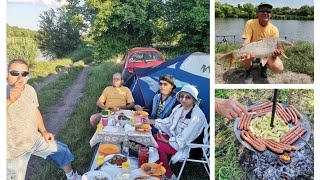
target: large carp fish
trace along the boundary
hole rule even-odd
[[[286,59],[287,57],[284,53],[285,50],[291,47],[293,47],[293,44],[285,40],[283,40],[279,38],[265,38],[258,41],[250,43],[239,49],[237,49],[226,54],[221,57],[220,60],[229,60],[230,63],[229,68],[234,64],[235,58],[237,58],[241,56],[242,55],[253,54],[257,58],[265,59],[263,63],[262,61],[263,66],[267,63],[267,58],[271,57],[275,50],[276,49],[280,50],[282,56],[283,55]]]

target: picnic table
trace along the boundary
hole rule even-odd
[[[88,172],[93,172],[97,167],[97,157],[102,155],[98,150],[100,146],[105,143],[109,143],[114,144],[118,146],[121,153],[121,144],[126,134],[128,135],[128,139],[140,143],[149,147],[149,162],[156,162],[159,158],[157,149],[158,145],[153,137],[151,132],[137,132],[133,130],[135,129],[130,128],[129,124],[124,126],[123,125],[117,126],[115,125],[117,120],[117,115],[122,112],[129,116],[132,112],[126,110],[122,110],[115,114],[109,116],[108,126],[105,126],[101,132],[96,131],[90,141],[91,148],[97,144],[96,150],[93,156]],[[130,180],[138,176],[149,176],[145,172],[138,167],[138,157],[130,156],[128,160],[130,163]],[[122,173],[122,168],[110,165],[107,163],[100,168],[99,172],[104,172],[111,176],[110,177],[114,179],[118,175]],[[142,123],[137,121],[134,123]]]

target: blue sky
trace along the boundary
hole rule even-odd
[[[235,6],[238,4],[240,4],[242,5],[246,3],[251,3],[255,5],[257,5],[261,3],[262,2],[266,2],[272,5],[274,6],[272,7],[281,7],[288,6],[292,8],[299,8],[304,5],[306,5],[313,6],[314,2],[313,0],[271,0],[267,1],[257,0],[216,0],[216,2],[227,3],[232,5]]]
[[[60,6],[60,4],[54,0],[7,0],[7,24],[11,25],[34,30],[38,30],[39,29],[38,25],[40,20],[39,15],[43,13],[43,11],[45,11],[51,8],[56,8]]]

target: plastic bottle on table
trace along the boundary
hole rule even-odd
[[[129,143],[128,134],[126,131],[124,139],[122,143],[122,154],[126,156],[128,159],[129,157]]]

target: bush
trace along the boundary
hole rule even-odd
[[[83,48],[79,48],[73,52],[69,55],[70,58],[73,62],[81,60],[85,61],[85,63],[90,63],[93,59],[93,50],[95,49],[88,47],[81,47]]]

